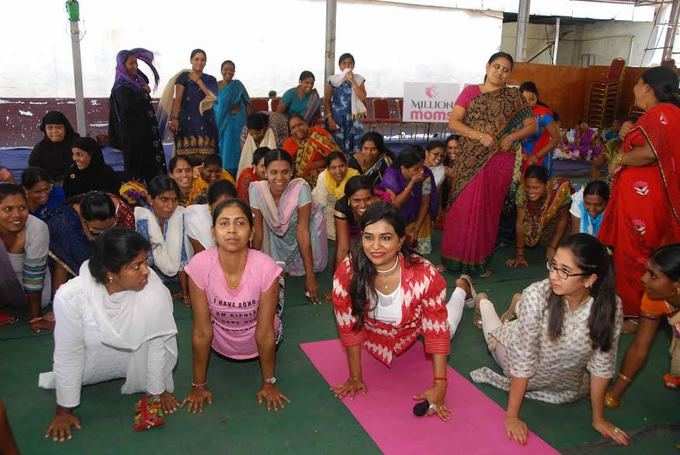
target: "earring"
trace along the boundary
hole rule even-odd
[[[111,283],[113,281],[113,277],[109,275],[107,278],[109,283]]]

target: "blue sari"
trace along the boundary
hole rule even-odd
[[[76,275],[82,263],[90,257],[91,243],[86,236],[79,216],[71,206],[66,204],[57,209],[53,215],[48,219],[47,224],[49,229],[50,243],[49,251],[52,259],[60,261],[65,265]]]
[[[339,87],[335,87],[331,99],[331,109],[333,118],[338,126],[338,130],[332,132],[335,141],[345,153],[349,155],[354,153],[358,149],[361,138],[364,132],[363,126],[357,119],[353,119],[352,112],[352,85],[349,81],[345,81]]]
[[[217,145],[217,132],[214,109],[210,109],[201,114],[199,110],[200,103],[206,96],[196,83],[190,80],[188,71],[180,74],[175,81],[177,85],[182,85],[184,89],[179,116],[179,130],[175,137],[175,154],[181,156],[188,156],[204,158],[215,153]],[[216,79],[212,76],[207,74],[201,74],[201,80],[212,93],[217,93],[218,87]]]
[[[222,160],[222,167],[233,175],[237,174],[238,166],[240,157],[241,147],[240,139],[242,131],[246,123],[247,111],[247,106],[250,100],[246,89],[240,81],[233,80],[221,89],[213,108],[216,118],[216,122],[219,134],[219,150]],[[238,105],[238,111],[232,113],[232,109]]]

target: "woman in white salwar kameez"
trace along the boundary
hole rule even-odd
[[[126,379],[120,391],[125,394],[145,393],[157,400],[165,413],[172,413],[179,407],[174,395],[173,370],[177,362],[177,332],[170,293],[156,274],[147,265],[147,256],[151,245],[140,234],[128,230],[114,229],[103,234],[96,240],[91,259],[82,264],[78,276],[65,284],[57,291],[54,301],[56,324],[54,335],[55,348],[52,372],[40,374],[39,384],[41,388],[56,389],[56,414],[47,430],[46,436],[60,442],[71,438],[71,428],[80,429],[80,422],[73,409],[80,405],[81,386],[121,378]]]
[[[226,180],[218,180],[210,185],[207,192],[208,204],[196,204],[186,207],[185,220],[185,226],[186,234],[193,249],[194,255],[215,246],[215,242],[212,230],[212,209],[225,200],[237,198],[237,191],[233,184]]]
[[[181,193],[175,181],[166,175],[158,175],[149,182],[148,188],[151,209],[136,207],[134,213],[136,230],[151,243],[151,249],[148,259],[151,266],[160,276],[166,284],[179,282],[185,305],[189,306],[189,301],[187,277],[183,270],[193,254],[193,250],[186,234],[185,218],[186,208],[177,205]]]

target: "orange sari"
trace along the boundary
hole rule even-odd
[[[324,168],[312,168],[312,164],[323,159],[334,151],[341,151],[330,134],[321,127],[310,127],[310,132],[308,138],[303,141],[299,141],[292,137],[286,138],[281,147],[292,156],[295,161],[295,168],[296,176],[303,178],[309,183],[311,187],[315,186],[318,175]]]

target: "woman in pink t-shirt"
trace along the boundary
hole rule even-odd
[[[188,276],[193,315],[192,341],[193,353],[193,376],[192,389],[186,400],[190,412],[200,412],[204,405],[212,403],[212,395],[207,386],[207,366],[211,348],[225,357],[238,360],[259,358],[262,378],[262,385],[256,396],[259,404],[265,403],[268,410],[279,410],[288,400],[277,388],[275,374],[275,350],[282,333],[282,325],[280,317],[282,306],[279,301],[279,279],[283,270],[268,255],[249,248],[253,233],[253,219],[251,209],[240,200],[232,199],[219,203],[212,213],[213,230],[216,246],[205,250],[194,256],[185,269]]]

